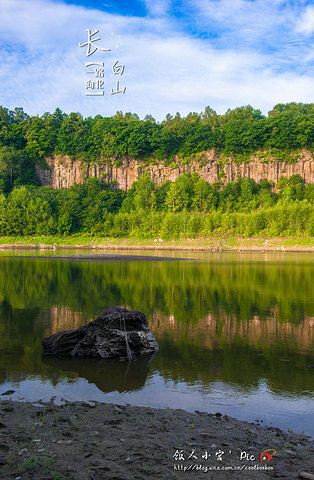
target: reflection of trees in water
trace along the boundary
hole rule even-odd
[[[178,382],[184,381],[189,385],[199,386],[200,390],[209,386],[213,382],[220,382],[229,383],[233,388],[238,386],[248,392],[253,389],[258,390],[260,382],[266,381],[271,391],[279,393],[299,394],[312,396],[314,388],[314,378],[312,369],[308,367],[314,360],[313,354],[305,354],[301,355],[283,341],[261,347],[249,344],[246,338],[234,338],[231,343],[224,342],[218,343],[211,349],[201,347],[197,342],[182,338],[181,341],[174,342],[167,333],[162,337],[157,337],[161,354],[156,356],[152,362],[152,367],[157,371],[167,380]]]
[[[222,311],[242,321],[257,316],[263,320],[270,316],[274,307],[278,308],[277,320],[298,323],[303,320],[304,315],[314,316],[314,298],[312,294],[314,271],[310,263],[299,264],[291,262],[273,263],[252,262],[234,263],[223,262],[209,263],[186,261],[165,262],[159,261],[143,262],[87,262],[82,263],[44,259],[10,258],[2,258],[0,260],[0,300],[5,299],[15,308],[28,307],[44,308],[60,305],[64,305],[90,319],[112,305],[121,305],[128,304],[133,309],[142,310],[147,316],[157,310],[166,315],[172,314],[179,321],[186,323],[194,323],[211,312],[217,315]]]
[[[79,263],[57,260],[0,257],[0,351],[0,377],[19,380],[26,374],[39,374],[42,378],[51,379],[51,367],[41,362],[41,339],[58,330],[74,329],[98,316],[105,309],[116,304],[143,311],[160,346],[160,352],[150,364],[160,370],[165,377],[193,382],[197,379],[204,383],[218,379],[246,385],[256,382],[264,375],[275,385],[280,385],[288,391],[304,389],[313,390],[313,371],[306,366],[314,362],[307,354],[313,346],[314,300],[312,293],[314,270],[311,264],[288,261],[280,263],[215,261],[216,256],[210,256],[211,262],[165,262],[89,262]],[[296,351],[304,355],[296,357]]]

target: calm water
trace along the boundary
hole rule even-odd
[[[2,251],[0,257],[0,394],[10,389],[15,390],[12,398],[34,401],[55,399],[57,403],[67,400],[86,400],[179,408],[226,414],[253,422],[257,420],[283,428],[314,435],[314,367],[314,312],[314,256],[307,254],[236,254],[161,252],[162,256],[191,257],[188,261],[165,262],[161,261],[86,261],[80,262],[26,257],[34,252]],[[161,350],[148,364],[112,362],[89,359],[72,360],[43,357],[41,353],[41,338],[57,331],[77,328],[93,319],[101,312],[114,304],[144,312]]]

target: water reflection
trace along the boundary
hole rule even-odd
[[[84,378],[90,383],[94,384],[100,390],[105,393],[116,391],[121,393],[137,391],[144,387],[149,369],[149,363],[152,358],[142,358],[133,363],[126,362],[122,362],[115,360],[83,359],[76,359],[58,358],[42,356],[42,362],[52,370],[63,372],[66,376],[70,371],[71,377],[74,373],[78,378]]]
[[[259,382],[260,378],[267,378],[270,390],[275,393],[311,395],[314,390],[314,378],[312,366],[314,361],[311,349],[314,341],[314,330],[312,324],[312,317],[305,317],[300,325],[279,321],[274,317],[263,320],[255,317],[248,321],[241,322],[221,312],[219,316],[210,313],[198,321],[182,323],[175,320],[173,314],[165,316],[160,311],[148,316],[149,324],[159,345],[159,352],[151,362],[150,369],[161,374],[165,380],[205,386],[217,380],[241,386],[243,393]],[[85,378],[104,392],[139,389],[144,386],[149,367],[147,363],[141,364],[136,361],[128,371],[127,364],[119,362],[108,363],[90,360],[71,360],[42,357],[41,339],[57,331],[75,329],[88,321],[84,315],[65,306],[57,306],[43,310],[15,310],[7,303],[2,310],[7,312],[7,322],[1,321],[2,331],[1,341],[0,377],[2,381],[12,380],[17,381],[29,375],[41,375],[44,380],[58,374],[65,378],[70,371],[77,377]],[[135,377],[140,382],[137,386],[132,384]]]
[[[270,409],[278,420],[285,410],[291,419],[294,413],[300,426],[300,408],[308,416],[308,402],[313,405],[314,369],[308,367],[314,364],[314,299],[312,289],[314,277],[314,260],[308,257],[287,257],[281,261],[267,253],[269,260],[259,256],[231,256],[211,254],[207,260],[168,262],[74,262],[44,259],[0,257],[0,381],[7,390],[14,384],[19,394],[27,399],[32,388],[29,382],[41,382],[38,396],[44,398],[51,390],[47,382],[60,392],[71,392],[72,400],[80,385],[80,400],[85,393],[101,401],[112,400],[114,395],[123,395],[129,402],[195,409],[218,409],[245,418]],[[52,359],[41,356],[41,341],[44,337],[61,330],[75,329],[95,318],[99,313],[113,305],[144,311],[160,349],[149,364],[108,363],[89,359],[79,360]]]
[[[240,338],[246,343],[252,345],[261,350],[267,349],[272,344],[280,342],[301,353],[312,353],[314,344],[314,316],[304,316],[302,321],[298,324],[289,322],[279,321],[276,315],[278,311],[278,305],[271,310],[271,316],[264,319],[255,314],[252,318],[241,322],[237,318],[228,315],[222,310],[217,315],[210,312],[191,327],[190,324],[184,324],[176,319],[174,315],[165,316],[161,314],[156,313],[150,316],[150,324],[154,331],[160,334],[167,332],[168,336],[172,335],[173,340],[177,342],[184,339],[185,336],[194,337],[198,344],[205,348],[213,349],[219,344],[225,343],[230,344]]]

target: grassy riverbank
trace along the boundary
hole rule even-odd
[[[267,251],[314,252],[314,237],[293,237],[289,238],[279,237],[275,238],[259,237],[251,237],[247,238],[235,237],[211,237],[190,239],[186,238],[182,239],[164,240],[160,238],[150,239],[125,238],[121,239],[81,236],[72,235],[64,237],[58,236],[32,236],[0,237],[0,249],[18,248],[51,249],[72,249],[91,248],[97,250],[166,250],[213,251]]]

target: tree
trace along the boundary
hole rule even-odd
[[[11,184],[12,182],[12,174],[13,168],[16,164],[18,161],[19,156],[18,155],[17,151],[12,147],[1,147],[0,150],[0,177],[10,177],[11,179]]]
[[[137,182],[134,182],[131,187],[128,191],[122,203],[121,209],[121,213],[130,213],[130,212],[135,210],[134,201],[134,197],[136,190],[136,186]]]
[[[42,202],[40,198],[32,198],[29,202],[27,208],[26,215],[26,219],[27,225],[25,229],[25,234],[32,235],[30,234],[46,235],[50,235],[55,233],[55,228],[53,218],[51,212],[51,207],[47,201]]]
[[[314,141],[314,104],[307,104],[291,102],[286,104],[277,104],[268,114],[267,122],[266,123],[268,136],[266,144],[269,146],[287,150],[288,149],[295,149],[303,147],[311,147]]]
[[[228,212],[236,210],[236,209],[241,192],[239,183],[231,182],[230,181],[220,193],[219,191],[219,209],[223,211],[227,211]]]
[[[70,214],[68,213],[70,212],[65,212],[61,214],[60,214],[58,218],[58,233],[61,235],[66,236],[70,234],[72,229],[72,219]]]
[[[72,112],[70,115],[65,117],[58,132],[56,150],[55,148],[56,153],[79,157],[86,155],[88,148],[88,142],[90,131],[88,124],[89,123],[85,123],[81,115],[77,113]]]
[[[63,189],[58,192],[58,227],[59,233],[66,234],[77,232],[81,231],[82,220],[83,215],[82,202],[81,204],[82,199],[79,193],[75,191],[75,186],[68,189]]]
[[[144,158],[152,155],[154,151],[158,148],[159,140],[159,135],[161,128],[160,126],[153,122],[144,122],[141,121],[137,122],[130,122],[127,129],[128,137],[128,155],[140,158]]]
[[[304,185],[304,182],[302,177],[298,174],[295,174],[290,177],[286,178],[287,177],[281,177],[276,184],[277,188],[281,189],[286,187],[287,186],[291,187],[295,187],[299,184]]]
[[[32,183],[38,185],[39,182],[35,174],[33,163],[29,161],[28,157],[23,150],[17,150],[12,147],[7,146],[3,147],[0,147],[0,191],[7,193],[11,191],[14,185]]]
[[[201,113],[200,118],[201,116],[201,122],[205,124],[207,124],[214,128],[216,128],[220,126],[220,121],[219,117],[216,112],[216,111],[211,108],[212,107],[207,106],[205,109],[205,111]]]
[[[304,198],[308,200],[309,202],[314,203],[314,183],[311,183],[307,185],[304,190]]]
[[[193,193],[192,182],[190,177],[188,173],[184,173],[183,175],[178,176],[174,183],[171,186],[167,195],[166,200],[166,204],[168,207],[168,209],[174,213],[183,210],[187,210],[191,206],[191,202]]]
[[[8,198],[7,208],[6,212],[7,216],[7,226],[9,234],[18,235],[23,235],[27,234],[28,226],[27,211],[29,203],[31,199],[31,195],[25,186],[23,187],[18,187],[13,189]]]
[[[199,177],[199,180],[195,183],[194,190],[193,205],[196,210],[200,212],[207,212],[216,209],[218,204],[219,195],[217,191],[207,182]]]
[[[156,195],[156,209],[159,211],[165,211],[167,210],[166,199],[168,193],[171,187],[172,183],[170,180],[166,180],[166,181],[161,184],[161,185],[157,186],[155,193]]]
[[[2,235],[6,235],[7,233],[7,201],[6,197],[2,194],[0,194],[0,234]]]
[[[25,122],[28,117],[24,112],[22,108],[15,108],[14,111],[10,111],[6,108],[0,107],[0,146],[9,146],[13,147],[17,149],[24,149],[25,145],[25,140],[23,134],[23,127]]]
[[[154,117],[152,115],[148,114],[144,117],[144,120],[145,122],[156,123],[156,121]]]
[[[225,115],[225,124],[223,128],[223,144],[225,153],[248,153],[259,148],[263,145],[263,138],[265,127],[265,117],[262,115],[260,110],[253,109],[250,105],[247,106],[239,107],[233,110],[228,110]]]
[[[49,152],[49,137],[48,137],[44,119],[37,117],[32,117],[25,128],[25,138],[27,142],[26,144],[25,151],[31,159],[37,161],[42,158]]]
[[[239,208],[243,211],[250,211],[256,207],[256,195],[259,189],[259,188],[253,179],[241,178],[238,182],[240,186],[240,196],[238,204],[239,204]]]
[[[149,171],[145,171],[144,175],[140,176],[136,184],[135,192],[134,197],[134,205],[136,210],[151,211],[155,208],[156,201],[155,188],[150,176]]]

